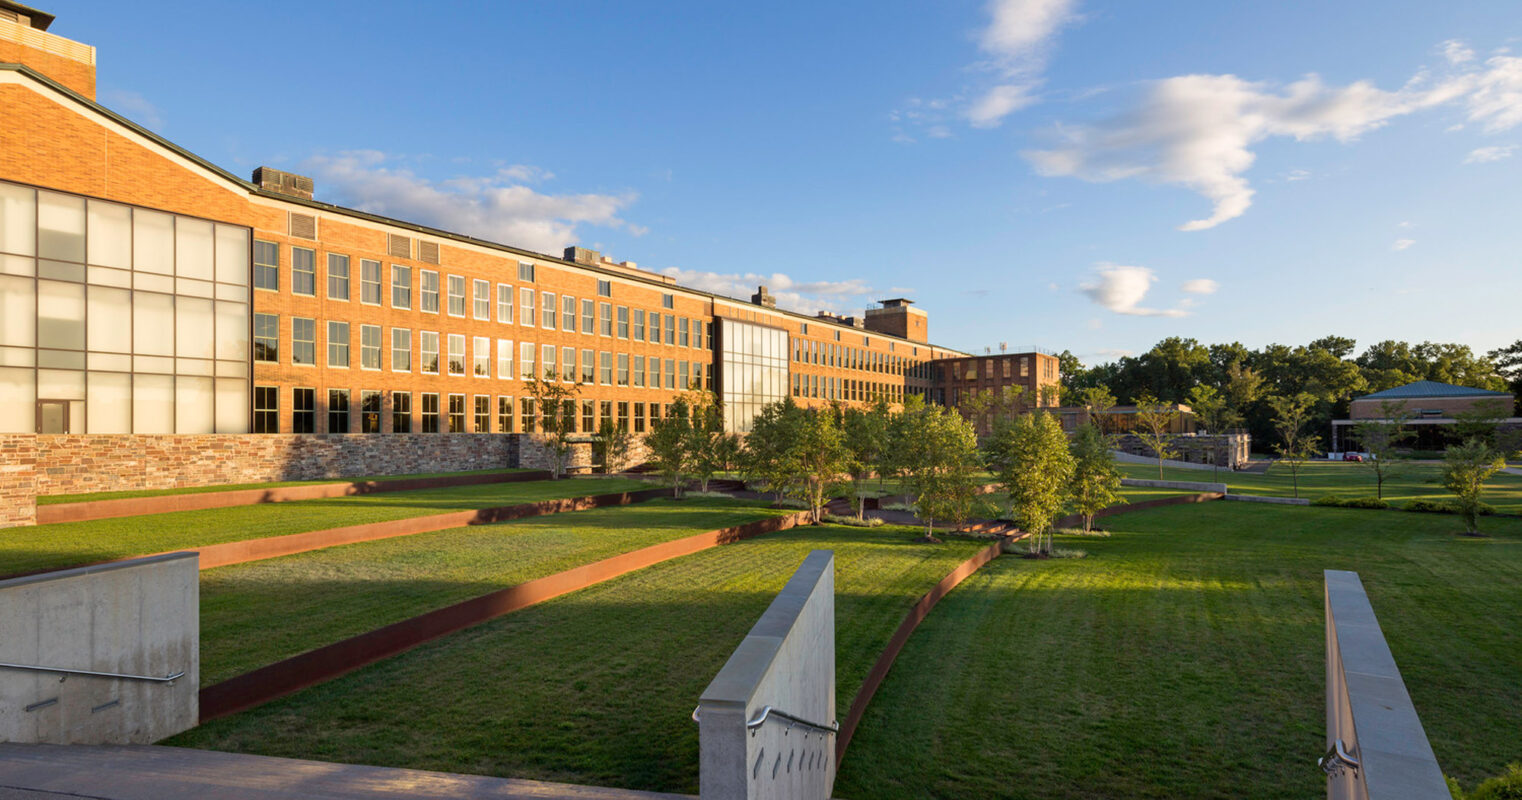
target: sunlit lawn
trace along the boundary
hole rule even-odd
[[[844,761],[834,793],[841,798],[1307,798],[1325,792],[1315,761],[1325,747],[1322,569],[1347,569],[1359,572],[1443,768],[1470,786],[1522,757],[1522,520],[1487,519],[1491,539],[1456,538],[1457,520],[1450,516],[1214,502],[1133,513],[1106,519],[1112,537],[1058,537],[1057,545],[1088,550],[1086,559],[1039,561],[1002,557],[948,596],[917,631],[871,706]]]
[[[0,575],[56,568],[164,551],[468,509],[496,507],[549,499],[650,488],[653,484],[621,477],[487,484],[170,513],[8,529],[0,537]]]
[[[322,479],[233,484],[223,484],[165,489],[115,491],[39,496],[36,504],[42,505],[188,494],[195,494],[254,489],[263,489],[339,483],[372,482],[380,483],[427,478],[497,474],[527,471],[516,469],[491,469],[456,472],[443,472],[380,476],[366,476],[337,479]]]

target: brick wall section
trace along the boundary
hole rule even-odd
[[[16,42],[0,39],[0,62],[23,64],[76,92],[92,100],[96,98],[96,70],[94,66],[59,54],[51,53]]]
[[[36,453],[35,436],[0,434],[0,528],[35,524],[35,506],[34,497]]]
[[[520,434],[508,436],[507,454],[508,464],[527,469],[551,470],[551,452],[547,444],[548,438],[541,434]],[[596,463],[594,447],[590,441],[575,441],[568,464],[571,468],[584,468]],[[626,469],[648,461],[649,451],[644,442],[644,436],[631,436],[631,444],[623,466]]]
[[[1493,403],[1498,402],[1504,413],[1509,414],[1513,410],[1514,398],[1508,395],[1490,396],[1423,398],[1413,398],[1396,401],[1397,405],[1401,406],[1419,418],[1423,410],[1435,410],[1441,412],[1440,417],[1451,417],[1457,413],[1462,413],[1476,410],[1476,406],[1487,401]],[[1382,400],[1354,400],[1350,405],[1350,418],[1355,419],[1377,419],[1383,417]]]

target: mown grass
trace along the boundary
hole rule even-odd
[[[550,499],[651,488],[652,484],[622,477],[488,484],[160,514],[69,523],[59,523],[6,530],[0,537],[0,575],[51,569],[170,550],[462,510],[502,506]]]
[[[527,471],[518,469],[489,469],[466,471],[405,474],[401,475],[365,476],[336,479],[322,479],[184,487],[166,489],[113,491],[39,496],[36,501],[38,505],[46,505],[186,494],[214,493],[228,491],[275,488],[339,483],[343,484],[361,482],[382,482],[415,479],[471,475],[499,474]]]
[[[1312,499],[1331,494],[1348,497],[1376,495],[1374,470],[1365,464],[1318,461],[1305,463],[1299,470],[1299,497]],[[1289,467],[1282,463],[1274,463],[1266,473],[1199,470],[1175,467],[1163,467],[1164,480],[1227,483],[1232,493],[1291,496],[1294,482]],[[1453,497],[1442,487],[1442,465],[1404,462],[1396,464],[1393,477],[1387,478],[1383,493],[1384,499],[1397,503],[1418,498],[1447,500]],[[1487,482],[1485,500],[1503,513],[1522,514],[1522,476],[1499,473]],[[1157,479],[1157,466],[1127,463],[1118,465],[1126,478]]]
[[[697,727],[689,717],[702,691],[806,555],[813,549],[833,549],[836,558],[837,690],[839,714],[843,716],[859,684],[915,598],[986,543],[954,541],[938,545],[914,544],[917,529],[900,527],[862,529],[826,525],[791,529],[660,564],[464,631],[342,678],[180,735],[171,744],[246,752],[692,793],[697,793]]]
[[[1031,561],[1002,557],[944,599],[913,637],[868,711],[843,763],[834,794],[843,798],[1120,798],[1306,798],[1325,792],[1315,760],[1324,749],[1324,654],[1322,569],[1358,571],[1444,771],[1471,785],[1522,757],[1522,520],[1486,520],[1492,539],[1456,537],[1454,517],[1217,502],[1138,512],[1104,520],[1111,537],[1056,540],[1089,551],[1084,560]]]
[[[457,602],[642,547],[790,512],[767,509],[760,501],[691,499],[682,501],[661,500],[625,507],[600,509],[367,542],[209,570],[201,574],[201,683],[210,684],[293,655]]]

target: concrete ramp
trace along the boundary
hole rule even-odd
[[[403,798],[475,798],[502,800],[688,800],[689,796],[426,771],[330,763],[158,746],[88,746],[0,744],[0,800],[51,800],[62,797],[87,797],[102,800],[292,800],[399,800]]]

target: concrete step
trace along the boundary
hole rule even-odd
[[[279,758],[160,746],[27,745],[0,743],[0,798],[88,797],[103,800],[296,800],[399,800],[403,798],[478,798],[488,800],[689,800],[689,796],[513,779]]]

